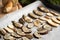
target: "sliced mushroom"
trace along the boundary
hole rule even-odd
[[[59,26],[59,24],[55,23],[51,20],[46,21],[51,25],[57,27],[55,26]]]
[[[11,36],[9,35],[11,34],[5,34],[4,39],[7,40],[15,40],[15,38]]]
[[[38,27],[41,25],[40,20],[38,19],[34,21],[34,25]]]
[[[60,24],[60,21],[58,20],[56,19],[58,18],[52,17],[52,21],[54,21],[56,23]]]
[[[22,37],[22,40],[31,40],[26,37]]]
[[[32,13],[31,13],[27,15],[33,19],[35,19],[40,18],[38,16]]]
[[[13,21],[12,20],[13,25],[18,28],[22,28],[23,25],[17,22]]]
[[[43,14],[43,12],[37,10],[33,10],[34,14],[39,15],[37,16],[42,16]]]
[[[44,35],[48,33],[48,30],[44,29],[40,30],[37,32],[42,35]]]
[[[24,26],[22,28],[23,32],[27,33],[31,33],[31,30]]]
[[[46,24],[42,27],[45,29],[49,31],[53,30],[52,29],[52,27],[50,25]]]
[[[33,21],[30,17],[23,15],[23,19],[27,22],[32,22]]]
[[[59,20],[60,22],[60,16],[56,18]]]
[[[33,36],[38,39],[42,37],[41,36],[38,32],[34,32],[33,35]]]
[[[20,37],[17,33],[13,32],[12,31],[11,35],[16,38],[20,38],[21,36]]]
[[[46,8],[42,6],[40,6],[39,9],[45,12],[49,12],[50,11]]]
[[[47,16],[53,17],[54,15],[50,13],[46,13]]]
[[[33,23],[29,23],[27,26],[29,29],[33,27],[34,26]]]
[[[51,19],[51,17],[46,15],[47,16],[43,16],[46,17],[44,18]]]

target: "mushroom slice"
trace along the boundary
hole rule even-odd
[[[54,21],[56,23],[60,24],[60,21],[56,20],[58,19],[54,17],[52,17],[52,21]]]
[[[32,13],[31,13],[27,15],[33,19],[35,19],[39,18],[39,17]]]
[[[53,11],[49,11],[52,12],[50,13],[56,16],[60,15],[59,14]]]
[[[49,19],[47,22],[52,26],[56,26],[55,27],[60,25],[56,23],[55,23],[51,20]]]
[[[23,19],[27,22],[32,22],[33,21],[30,17],[23,15]]]
[[[48,32],[48,30],[44,29],[40,30],[37,32],[40,33],[42,35],[49,33]]]
[[[39,9],[45,12],[49,12],[50,11],[46,8],[42,6],[40,6]]]
[[[26,37],[22,37],[22,40],[31,40]]]
[[[42,37],[41,36],[38,32],[34,32],[33,35],[33,36],[38,39]]]
[[[9,35],[11,34],[5,34],[4,39],[7,40],[15,40],[15,38],[11,36]]]
[[[21,36],[20,37],[17,33],[13,32],[12,31],[11,35],[16,38],[20,38]]]
[[[14,31],[7,27],[3,29],[5,30],[9,33],[14,32]]]
[[[12,21],[13,25],[18,28],[22,28],[23,25],[15,21]]]
[[[52,27],[50,25],[46,24],[42,27],[45,29],[49,31],[53,30],[52,29]]]
[[[31,33],[31,30],[24,26],[23,25],[22,30],[26,33]]]
[[[38,27],[41,25],[40,21],[41,20],[37,19],[34,21],[34,25]]]
[[[30,29],[31,28],[34,26],[33,23],[28,23],[27,27]]]
[[[50,13],[46,13],[46,15],[51,17],[54,16],[54,15]]]
[[[49,16],[44,16],[46,17],[44,18],[51,19],[51,17]]]
[[[58,17],[57,18],[60,22],[60,17]]]
[[[37,16],[42,16],[43,14],[43,12],[37,10],[33,10],[34,14],[39,15]]]
[[[20,29],[16,29],[17,34],[19,34],[21,36],[25,36],[26,34]]]

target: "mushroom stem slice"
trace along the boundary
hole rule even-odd
[[[38,39],[42,37],[40,36],[42,35],[38,34],[38,32],[34,32],[33,36]]]
[[[40,18],[38,16],[32,13],[31,13],[27,15],[33,19],[35,19]]]
[[[43,12],[37,10],[33,10],[34,14],[39,15],[37,16],[42,16],[43,14]]]
[[[55,27],[59,26],[59,24],[55,23],[51,20],[46,21],[51,25]]]
[[[26,37],[22,37],[22,40],[31,40]]]

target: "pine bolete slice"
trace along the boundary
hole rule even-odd
[[[41,36],[38,32],[34,32],[33,35],[33,36],[38,39],[42,37]]]
[[[9,35],[11,34],[5,34],[4,39],[7,40],[15,40],[15,38],[11,36]]]
[[[33,19],[35,19],[40,18],[38,16],[32,13],[31,13],[27,15]]]
[[[18,28],[21,28],[23,25],[17,22],[13,21],[12,20],[13,25]]]
[[[27,22],[28,22],[28,23],[33,21],[31,18],[25,15],[23,15],[23,19]]]
[[[31,40],[26,37],[22,37],[22,40]]]
[[[31,33],[31,30],[24,26],[22,28],[23,32],[27,33]]]
[[[37,10],[33,10],[34,14],[39,15],[37,16],[42,16],[43,14],[43,12]]]

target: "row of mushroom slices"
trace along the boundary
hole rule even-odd
[[[50,10],[42,6],[37,7],[39,8],[33,10],[33,12],[28,14],[29,15],[24,15],[20,18],[18,22],[14,21],[12,21],[12,24],[7,26],[7,27],[0,30],[0,34],[2,35],[4,40],[18,40],[16,39],[21,40],[30,40],[34,38],[39,39],[43,36],[42,35],[48,34],[50,30],[51,32],[53,27],[58,27],[60,24],[60,14]],[[34,28],[35,26],[36,30],[35,32],[33,28]],[[32,29],[33,29],[33,30],[32,31]],[[34,32],[33,33],[33,31],[34,31]]]

